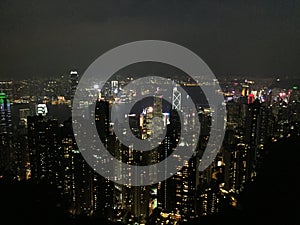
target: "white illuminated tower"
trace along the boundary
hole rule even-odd
[[[118,81],[113,80],[115,81],[111,81],[111,96],[114,96],[118,94],[118,90],[119,86]]]
[[[177,87],[174,87],[173,90],[172,106],[172,108],[177,110],[181,110],[181,92],[177,90]]]

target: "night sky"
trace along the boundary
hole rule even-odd
[[[210,67],[217,76],[237,75],[250,76],[296,76],[300,74],[299,60],[300,56],[300,1],[294,0],[198,0],[172,0],[168,1],[158,0],[106,0],[79,1],[75,0],[53,0],[49,1],[33,0],[0,0],[0,79],[19,79],[31,77],[57,76],[68,73],[70,69],[75,68],[82,72],[99,56],[113,47],[132,41],[147,39],[156,39],[174,42],[189,48],[200,56]]]

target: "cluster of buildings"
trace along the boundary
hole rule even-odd
[[[46,180],[56,186],[66,203],[66,208],[70,215],[89,215],[98,214],[113,221],[122,221],[128,224],[176,224],[203,216],[216,214],[228,206],[237,207],[239,194],[247,183],[253,181],[262,166],[262,160],[266,146],[271,141],[276,142],[279,138],[289,137],[292,132],[300,133],[300,90],[297,85],[288,89],[261,87],[252,81],[244,80],[240,82],[235,80],[223,86],[227,113],[226,132],[223,145],[213,163],[203,173],[198,170],[200,161],[209,139],[210,126],[215,114],[206,103],[197,103],[198,114],[190,114],[191,121],[199,119],[202,127],[195,153],[182,169],[171,177],[159,183],[147,186],[133,186],[114,183],[99,175],[83,158],[76,144],[71,119],[61,123],[55,119],[48,117],[47,102],[43,96],[38,102],[36,95],[29,98],[36,103],[34,110],[26,107],[19,109],[19,121],[17,129],[13,129],[11,109],[18,102],[12,93],[11,83],[4,82],[0,83],[0,179],[10,173],[17,181],[30,179],[37,183]],[[77,107],[88,110],[95,119],[95,123],[100,139],[109,152],[120,161],[132,165],[152,165],[168,157],[176,148],[181,137],[179,115],[184,109],[181,103],[188,97],[175,88],[173,89],[172,104],[164,103],[158,92],[149,99],[150,103],[143,106],[141,110],[124,115],[125,121],[130,124],[130,129],[122,132],[131,132],[141,140],[153,137],[153,118],[161,118],[166,134],[160,145],[151,151],[136,151],[133,146],[124,146],[114,132],[110,114],[110,110],[114,101],[126,104],[138,89],[118,95],[126,81],[109,81],[101,91],[97,83],[88,90],[80,90],[88,93],[96,102],[96,109],[89,108],[88,102],[81,102]],[[68,80],[68,91],[55,96],[56,100],[71,101],[75,93],[79,78],[77,71],[71,71]],[[46,86],[52,90],[57,88],[54,83]],[[114,174],[118,175],[123,168],[115,168]],[[135,171],[127,171],[129,176]]]

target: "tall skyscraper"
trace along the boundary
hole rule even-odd
[[[14,95],[14,90],[13,81],[0,81],[0,93],[4,93],[8,96],[6,97],[11,100],[14,99],[13,93]]]
[[[111,89],[110,87],[111,92],[111,96],[116,96],[118,94],[119,90],[119,82],[115,80],[114,80],[112,81],[111,82]]]
[[[70,91],[70,98],[73,103],[73,98],[74,98],[77,86],[79,82],[79,75],[77,71],[78,70],[71,70],[69,74]]]
[[[100,100],[99,99],[96,103],[96,107],[95,110],[91,109],[92,115],[94,114],[95,120],[96,127],[98,132],[98,134],[102,142],[106,145],[108,140],[109,132],[110,119],[109,116],[109,108],[110,106],[108,101]]]
[[[14,155],[12,149],[12,126],[11,113],[10,102],[5,93],[0,93],[0,170],[4,171],[2,170],[12,169],[14,161]]]
[[[294,86],[290,96],[289,103],[289,108],[291,120],[293,123],[294,124],[300,121],[300,88],[299,90],[298,86]]]
[[[181,97],[182,99],[181,93],[182,92],[178,91],[177,87],[174,87],[173,89],[172,104],[172,108],[177,110],[181,110]]]
[[[98,132],[98,135],[105,148],[113,155],[117,155],[117,158],[119,152],[117,147],[119,146],[116,138],[110,131],[110,119],[109,115],[110,107],[110,102],[100,99],[98,99],[96,103],[95,110],[91,109],[91,114],[95,119],[96,128]],[[98,213],[105,217],[109,219],[114,219],[114,209],[116,205],[116,200],[120,194],[116,189],[113,182],[95,173],[95,178],[97,201],[96,208]],[[118,172],[116,167],[116,171],[106,171],[107,173]],[[107,163],[102,161],[101,161],[101,163]]]
[[[60,180],[59,175],[60,167],[59,163],[62,155],[60,151],[59,153],[60,147],[59,126],[57,120],[47,120],[41,115],[38,116],[28,117],[27,130],[28,128],[28,144],[30,157],[31,175],[32,179],[38,182],[42,179],[47,179],[51,183],[57,184]]]
[[[171,177],[159,183],[158,188],[158,207],[166,213],[173,214],[179,216],[182,221],[185,221],[190,218],[194,218],[195,214],[195,193],[197,186],[197,162],[198,158],[194,156],[188,161],[186,161],[182,169],[175,174]],[[178,146],[180,138],[180,120],[179,113],[181,112],[174,109],[170,113],[170,122],[167,127],[167,132],[159,151],[160,155],[160,162],[174,152]],[[166,162],[165,167],[166,172],[169,166]]]
[[[72,123],[70,120],[66,121],[62,124],[58,124],[57,120],[47,119],[41,115],[37,116],[28,117],[28,142],[31,177],[34,182],[38,183],[44,180],[56,186],[62,196],[65,200],[66,206],[70,214],[75,215],[91,215],[98,209],[100,198],[98,198],[99,193],[98,188],[103,186],[98,185],[98,176],[84,159],[77,147],[72,129]]]
[[[249,107],[245,129],[245,139],[246,143],[250,148],[250,152],[248,157],[248,162],[250,166],[248,167],[250,176],[252,177],[256,176],[257,170],[257,166],[258,168],[263,155],[263,151],[268,135],[267,133],[269,124],[269,109],[265,106],[260,103],[257,98],[253,103],[249,105]]]

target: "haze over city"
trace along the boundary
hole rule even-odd
[[[32,77],[58,76],[71,68],[75,68],[82,72],[99,56],[112,48],[132,41],[152,39],[170,41],[185,46],[200,56],[211,68],[217,76],[242,75],[259,77],[286,76],[297,76],[300,71],[298,64],[300,48],[299,44],[300,36],[300,4],[298,0],[253,1],[247,0],[237,1],[233,0],[223,1],[196,0],[188,1],[160,1],[156,0],[146,1],[131,0],[117,1],[69,1],[65,0],[47,1],[30,0],[25,2],[20,0],[0,1],[0,25],[1,29],[0,42],[0,78],[5,79],[18,79]]]

